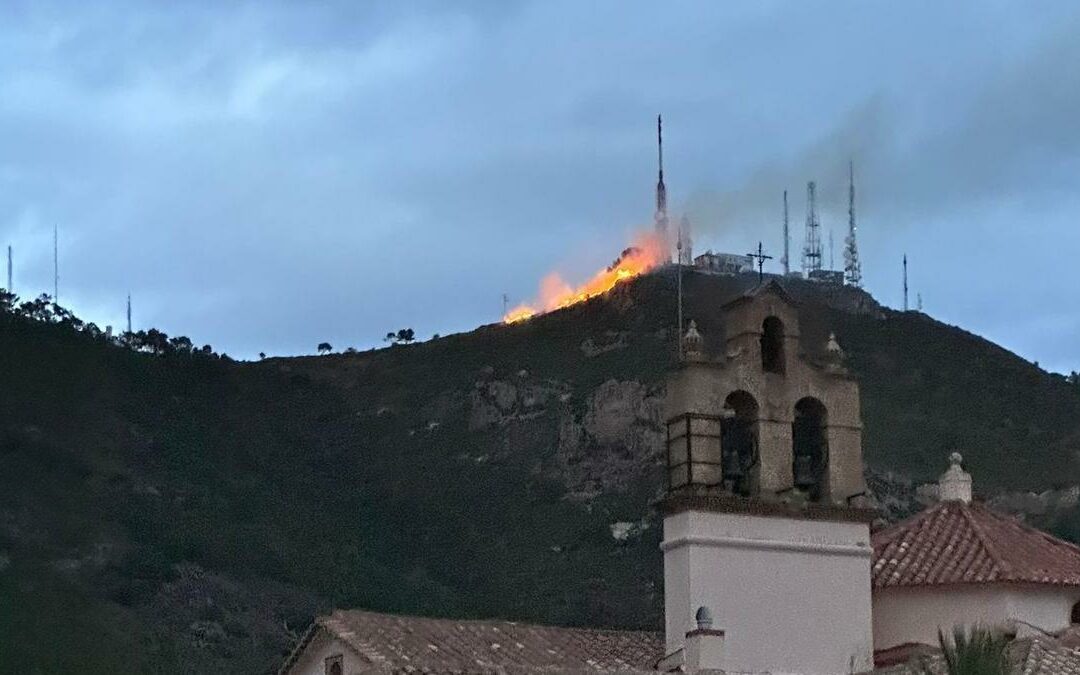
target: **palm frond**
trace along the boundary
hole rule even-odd
[[[952,675],[1005,675],[1008,671],[1006,652],[1009,641],[1002,633],[981,625],[975,625],[969,630],[960,625],[953,627],[951,641],[940,628],[938,634],[947,674]]]

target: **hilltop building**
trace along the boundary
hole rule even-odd
[[[807,276],[808,280],[839,285],[844,285],[844,271],[820,269],[809,272]]]
[[[726,253],[717,253],[710,250],[694,258],[693,263],[694,267],[705,272],[723,275],[733,275],[753,272],[753,260],[750,256]]]
[[[870,534],[876,512],[865,506],[859,385],[844,365],[844,353],[834,335],[809,357],[801,342],[798,306],[775,279],[723,306],[723,337],[710,343],[692,320],[682,340],[680,360],[667,379],[666,487],[662,502],[665,618],[664,633],[545,627],[501,621],[471,621],[394,616],[361,611],[339,611],[317,619],[280,669],[290,675],[352,675],[356,673],[511,673],[653,672],[838,675],[882,669],[905,673],[911,659],[927,661],[911,672],[944,672],[935,653],[939,629],[982,623],[1010,635],[1009,664],[1022,673],[1077,673],[1080,662],[1080,549],[994,512],[972,500],[971,478],[955,453],[940,483],[940,502],[908,520]]]

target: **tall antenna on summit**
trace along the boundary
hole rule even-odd
[[[815,200],[816,186],[815,181],[809,181],[807,187],[806,239],[803,254],[803,268],[807,275],[811,272],[820,271],[822,267],[822,246],[820,238],[820,223],[817,216]]]
[[[132,322],[131,301],[131,297],[130,292],[127,296],[127,306],[126,310],[127,326],[127,333],[130,335],[132,331]]]
[[[656,211],[654,216],[656,233],[666,245],[668,232],[667,196],[663,168],[662,133],[662,117],[658,114],[657,121],[658,163],[658,179],[656,187]]]
[[[58,304],[58,228],[56,224],[54,224],[54,287],[53,302],[54,306]]]
[[[7,285],[6,289],[9,293],[13,293],[13,272],[12,251],[12,247],[10,244],[7,248]]]
[[[845,282],[858,288],[862,286],[861,265],[859,258],[856,237],[855,192],[853,160],[849,164],[849,231],[845,241],[844,259],[845,263]]]
[[[906,252],[903,256],[903,309],[906,313],[909,309],[908,296],[908,262]]]
[[[789,221],[787,190],[784,190],[783,195],[783,249],[782,264],[785,277],[790,273],[790,259],[789,254],[790,244]]]

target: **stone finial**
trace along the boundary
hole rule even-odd
[[[695,619],[698,629],[711,629],[713,625],[713,618],[710,610],[705,606],[700,606],[695,613]]]
[[[847,373],[844,364],[844,353],[838,342],[834,333],[830,333],[825,347],[824,364],[826,372],[840,374]]]
[[[939,480],[939,500],[944,501],[961,501],[965,503],[970,503],[972,498],[972,476],[962,468],[963,458],[959,452],[952,452],[949,457],[950,466]]]
[[[702,357],[703,353],[704,341],[703,337],[699,331],[694,320],[690,320],[687,331],[682,338],[682,350],[685,358],[697,359]]]
[[[686,633],[683,651],[684,657],[683,672],[691,674],[719,673],[723,671],[725,634],[723,630],[713,629],[713,619],[710,611],[707,607],[703,606],[698,608],[695,615],[696,628]]]
[[[826,350],[829,355],[839,360],[843,358],[844,353],[838,342],[834,333],[830,332],[826,346]]]

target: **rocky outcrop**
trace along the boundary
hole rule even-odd
[[[588,396],[583,412],[567,413],[560,419],[556,457],[559,475],[566,485],[568,498],[580,500],[590,499],[602,493],[624,492],[633,481],[656,471],[662,462],[663,440],[660,419],[662,392],[636,381],[607,380]]]
[[[520,371],[515,379],[487,379],[476,382],[470,398],[469,428],[474,431],[495,426],[504,426],[510,422],[534,418],[544,414],[554,402],[564,403],[570,400],[571,395],[569,384],[550,380],[538,381],[530,379],[528,371]]]
[[[626,348],[628,341],[629,334],[624,331],[606,331],[601,337],[595,338],[588,338],[581,343],[580,349],[587,357],[592,357],[612,351]]]
[[[1080,486],[1072,486],[1064,489],[1036,492],[1013,492],[1001,493],[987,500],[988,505],[996,510],[1018,516],[1024,519],[1032,517],[1039,519],[1054,519],[1063,512],[1073,509],[1080,503]]]

